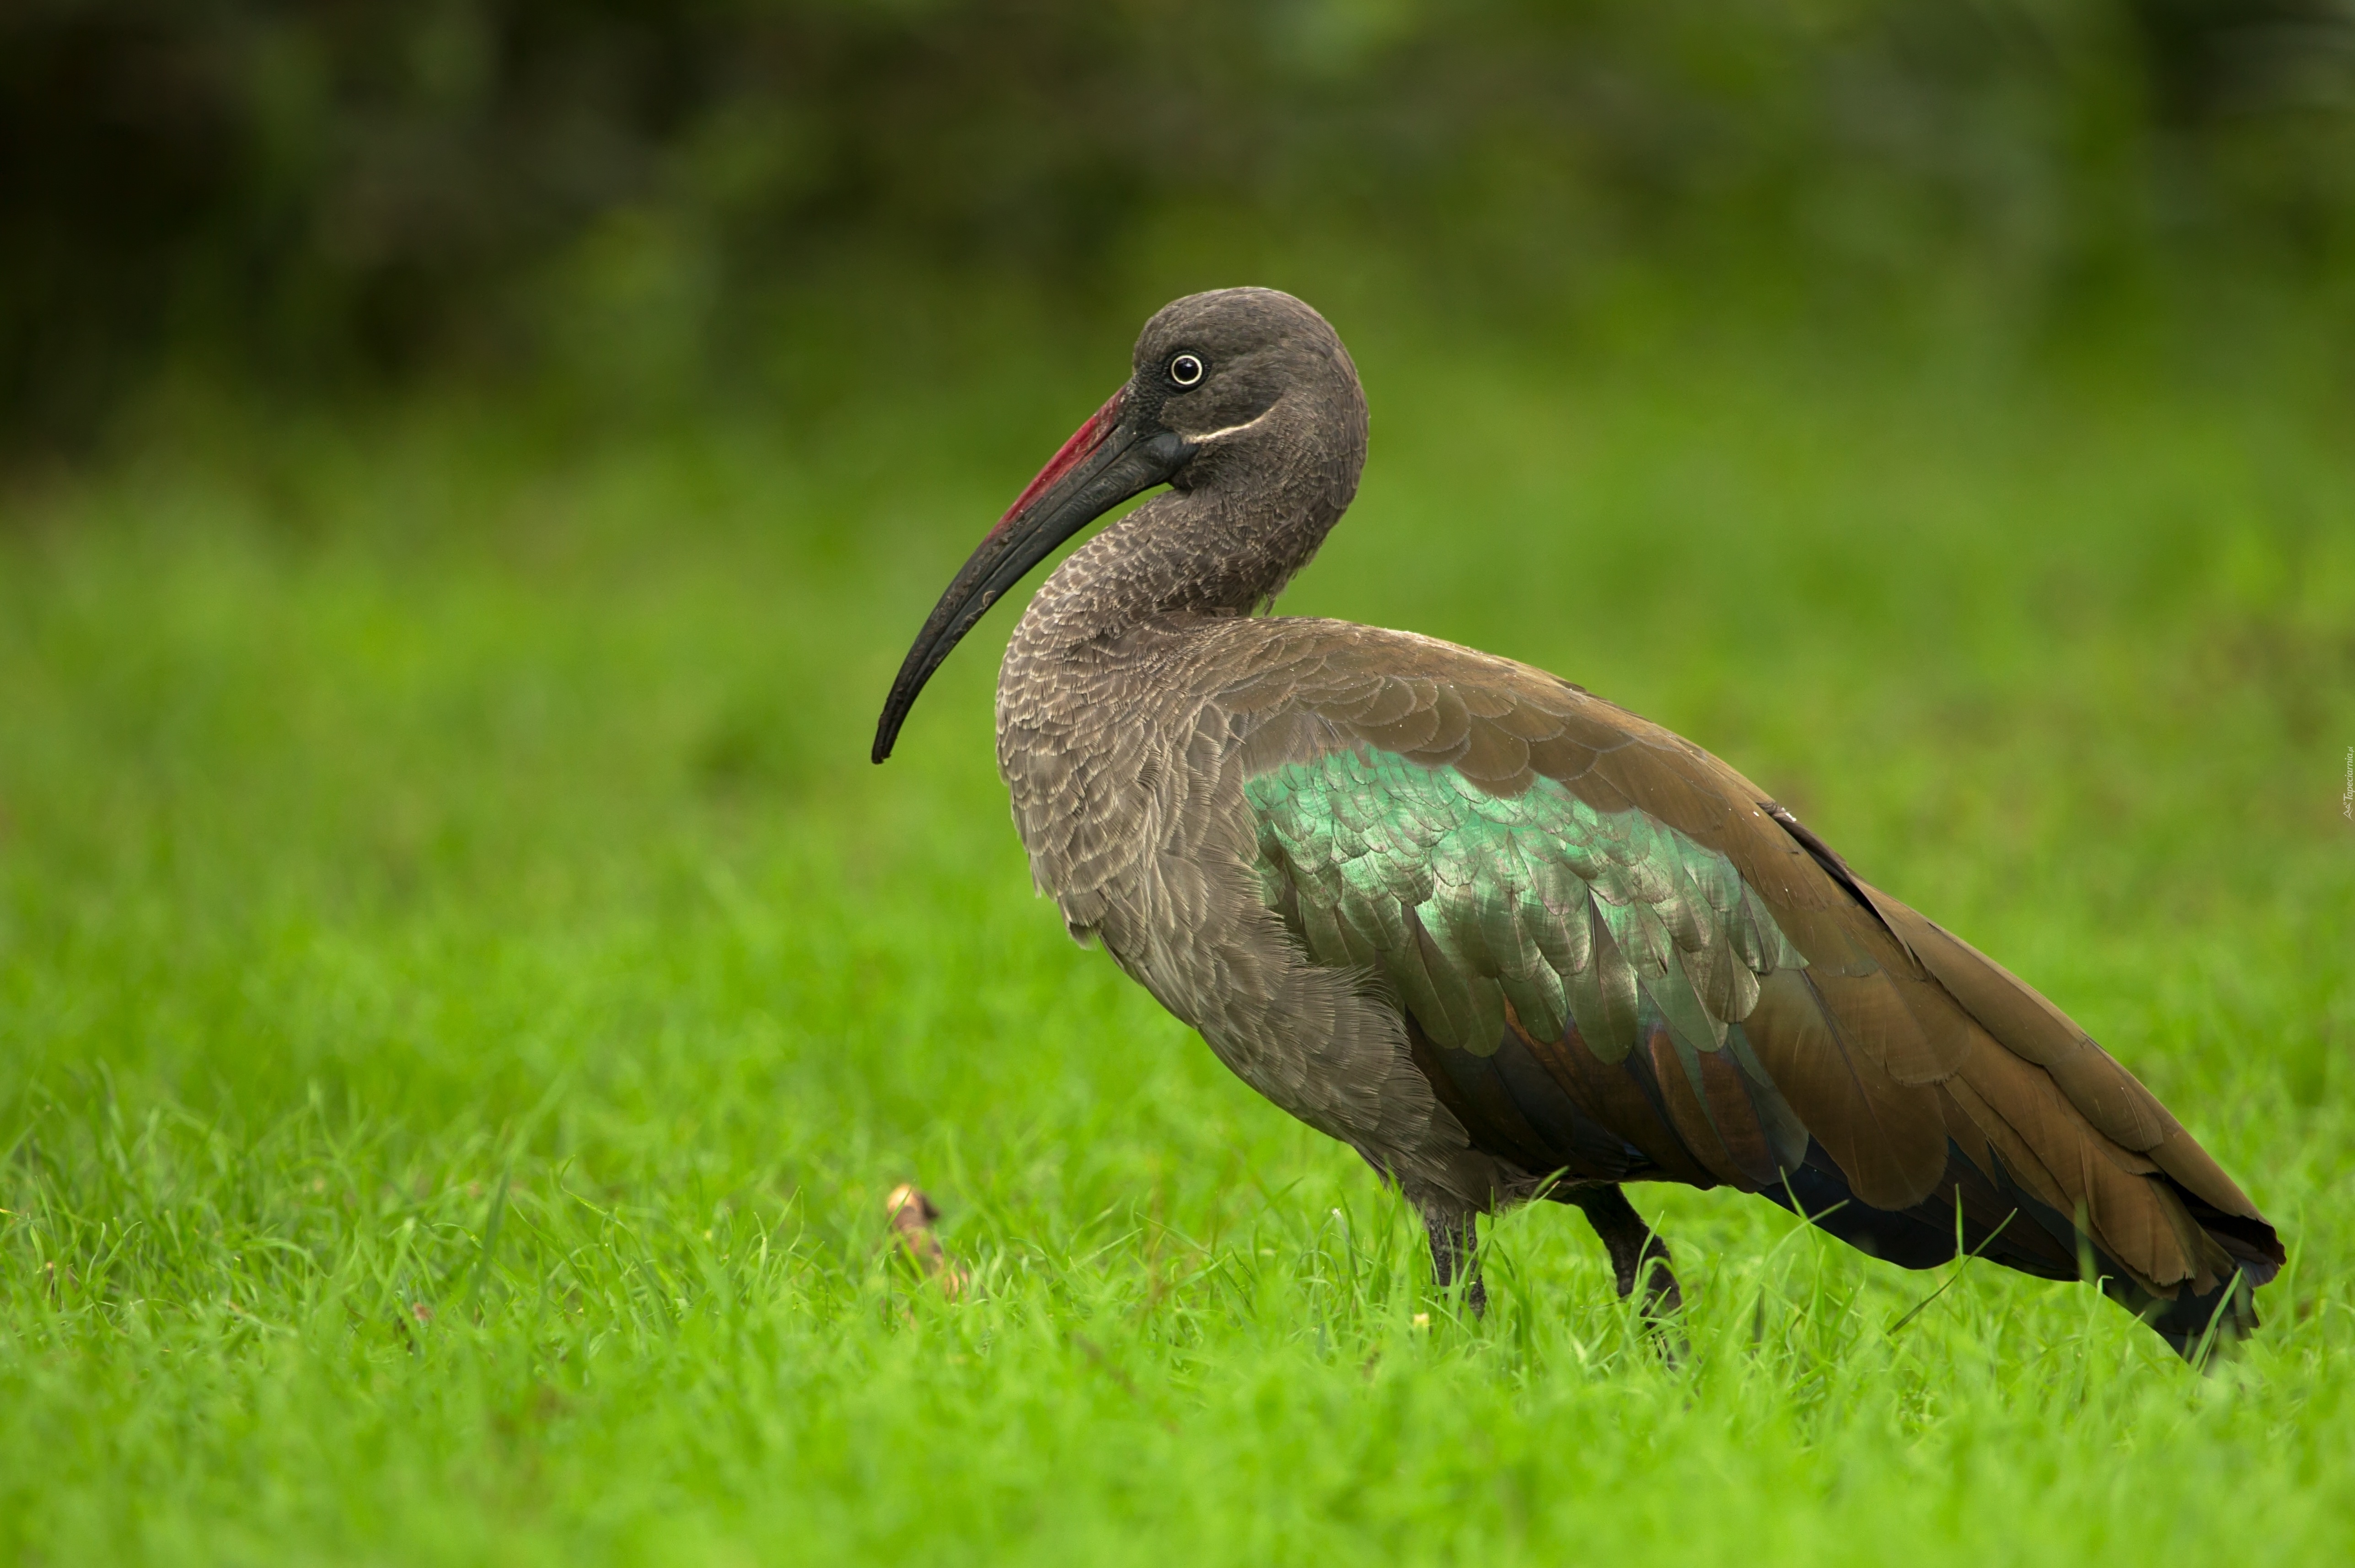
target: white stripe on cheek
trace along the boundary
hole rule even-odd
[[[1265,419],[1273,411],[1273,407],[1250,421],[1199,434],[1195,434],[1180,432],[1189,443],[1199,443],[1218,439],[1252,428]]]

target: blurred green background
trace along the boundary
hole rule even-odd
[[[0,10],[0,1560],[14,1562],[1553,1562],[1622,1555],[1743,1563],[2069,1562],[2131,1551],[2319,1563],[2355,1552],[2355,12],[2342,0],[1591,4],[340,4],[21,0]],[[1678,1251],[1693,1354],[1668,1367],[1616,1307],[1603,1253],[1572,1215],[1529,1212],[1493,1224],[1487,1320],[1431,1296],[1418,1230],[1355,1157],[1273,1112],[1031,897],[988,744],[1001,609],[934,681],[888,768],[864,760],[879,698],[932,597],[1019,485],[1123,376],[1136,323],[1174,293],[1248,281],[1293,289],[1336,321],[1368,382],[1374,441],[1359,503],[1282,607],[1413,628],[1550,667],[1694,738],[1777,793],[1868,874],[2043,987],[2150,1083],[2282,1226],[2293,1256],[2243,1356],[2202,1378],[2092,1292],[1963,1266],[1915,1276],[1846,1252],[1738,1194],[1636,1189]],[[922,1180],[978,1289],[952,1306],[884,1245],[883,1194]]]
[[[1179,288],[1273,271],[1403,314],[1508,330],[1591,327],[1632,289],[1680,314],[1705,301],[1837,315],[1872,305],[1909,318],[1962,311],[2029,341],[2172,304],[2205,319],[2222,294],[2326,300],[2344,319],[2355,238],[2355,16],[2342,0],[1215,0],[1076,5],[1044,0],[344,1],[18,0],[0,18],[0,403],[16,444],[84,437],[163,366],[236,377],[302,396],[429,374],[552,379],[584,396],[637,403],[709,390],[824,403],[869,358],[890,380],[1009,293],[1066,319],[1124,326]]]

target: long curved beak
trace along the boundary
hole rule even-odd
[[[1114,505],[1169,479],[1192,453],[1184,438],[1136,415],[1124,386],[1071,436],[1019,496],[952,581],[924,623],[898,673],[879,718],[870,760],[879,764],[890,756],[901,725],[925,683],[986,610],[1056,548]]]

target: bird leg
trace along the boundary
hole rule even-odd
[[[1478,1265],[1476,1216],[1471,1210],[1444,1210],[1425,1208],[1423,1214],[1432,1249],[1434,1286],[1444,1293],[1461,1279],[1465,1280],[1464,1301],[1475,1317],[1485,1315],[1487,1297]]]
[[[1610,1185],[1570,1189],[1561,1195],[1580,1207],[1606,1248],[1614,1268],[1618,1296],[1624,1301],[1633,1293],[1641,1275],[1646,1292],[1642,1310],[1646,1320],[1657,1324],[1682,1309],[1681,1292],[1671,1269],[1669,1250],[1636,1212],[1619,1186]]]

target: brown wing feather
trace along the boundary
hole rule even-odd
[[[1671,732],[1540,670],[1433,640],[1336,623],[1292,620],[1269,627],[1254,667],[1214,699],[1244,746],[1249,773],[1352,748],[1389,752],[1426,769],[1451,767],[1488,794],[1511,797],[1547,777],[1599,811],[1639,810],[1728,859],[1807,964],[1762,975],[1736,1034],[1772,1083],[1751,1086],[1724,1055],[1683,1061],[1663,1033],[1617,1066],[1598,1060],[1570,1027],[1560,1040],[1536,1040],[1514,1018],[1508,1031],[1578,1110],[1636,1148],[1649,1175],[1767,1189],[1798,1157],[1759,1104],[1778,1093],[1867,1206],[1904,1211],[1938,1195],[1998,1225],[2002,1191],[2019,1189],[2062,1216],[2079,1215],[2090,1240],[2155,1296],[2211,1290],[2237,1261],[2263,1278],[2283,1261],[2279,1241],[2244,1194],[2147,1090],[2046,998],[1966,944],[1854,876],[1836,856],[1740,773]],[[1444,1094],[1497,1138],[1506,1157],[1559,1159],[1536,1121],[1506,1104],[1483,1080],[1478,1104],[1456,1085]],[[1740,987],[1715,983],[1712,1006],[1724,1007]],[[1425,964],[1444,961],[1427,940],[1419,944]]]

